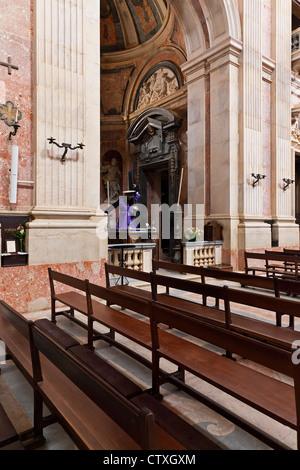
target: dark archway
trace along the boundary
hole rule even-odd
[[[170,208],[174,208],[178,201],[179,182],[181,166],[180,157],[179,132],[182,122],[182,120],[164,108],[152,108],[143,112],[132,124],[129,128],[126,136],[129,142],[135,145],[133,169],[133,181],[141,196],[139,202],[144,205],[150,210],[148,192],[148,187],[156,176],[161,175],[165,178],[165,186],[167,193],[164,199],[160,198],[159,204],[166,203]],[[173,260],[178,257],[178,251],[180,248],[180,240],[175,240],[174,219],[174,214],[171,209],[168,223],[170,227],[170,238],[167,244],[168,257]]]

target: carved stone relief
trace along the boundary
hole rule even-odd
[[[162,67],[155,71],[143,84],[140,90],[137,108],[138,109],[152,104],[163,98],[167,97],[177,91],[180,87],[178,80],[174,72],[168,68]]]

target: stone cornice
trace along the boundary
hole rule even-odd
[[[229,63],[235,66],[239,67],[239,60],[243,47],[243,43],[232,38],[228,38],[216,46],[215,46],[197,56],[193,52],[193,57],[182,66],[182,71],[188,76],[188,80],[193,74],[196,78],[200,78],[204,74]]]
[[[272,75],[275,69],[276,65],[275,61],[273,59],[263,56],[262,59],[262,64],[263,80],[268,81],[266,82],[271,83],[272,81]]]

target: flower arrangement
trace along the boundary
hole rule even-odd
[[[18,239],[19,239],[20,243],[20,251],[23,251],[23,242],[25,239],[26,232],[24,227],[21,225],[19,225],[16,230],[13,234],[14,237]]]
[[[192,241],[199,240],[203,240],[203,230],[196,227],[190,227],[185,230],[184,234],[187,240]]]

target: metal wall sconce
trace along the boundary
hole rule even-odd
[[[286,191],[289,185],[294,183],[296,181],[287,178],[283,178],[283,183],[284,181],[285,185],[283,188],[283,191]]]
[[[15,106],[13,102],[9,101],[7,101],[4,105],[0,105],[0,116],[3,121],[10,127],[14,127],[14,131],[11,131],[9,135],[8,140],[12,140],[11,138],[16,135],[18,130],[21,126],[18,122],[22,119],[22,113],[19,111],[17,106]]]
[[[255,179],[252,184],[253,188],[254,187],[258,184],[258,182],[261,180],[266,178],[266,175],[252,173],[251,176]]]
[[[84,146],[86,146],[82,143],[76,144],[78,145],[74,147],[73,148],[71,144],[66,143],[58,144],[56,141],[56,139],[51,137],[51,138],[46,139],[48,140],[50,144],[55,144],[57,147],[65,149],[63,154],[61,158],[61,162],[63,163],[66,161],[66,157],[68,150],[73,150],[71,151],[78,149],[83,149]]]

